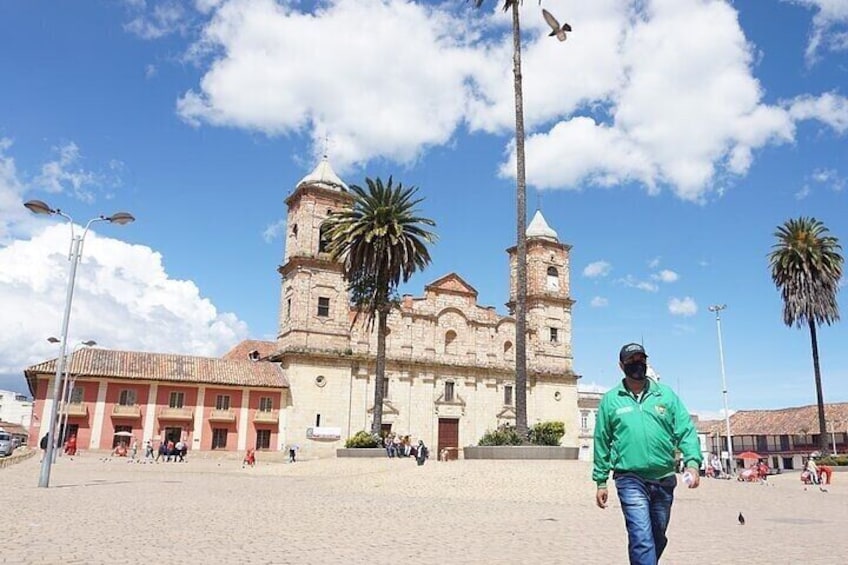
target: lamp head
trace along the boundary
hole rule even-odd
[[[717,312],[722,310],[726,308],[726,304],[722,304],[720,305],[713,305],[708,307],[709,312]]]
[[[38,214],[48,215],[55,214],[56,210],[53,209],[48,205],[44,202],[39,200],[31,200],[24,203],[24,206],[32,212]]]
[[[118,212],[108,217],[104,218],[110,222],[120,225],[126,225],[124,224],[132,223],[135,219],[133,215],[129,213],[125,212]]]
[[[93,340],[82,341],[82,345],[89,347],[91,347],[97,345],[97,343]]]

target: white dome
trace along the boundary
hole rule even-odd
[[[537,210],[531,222],[526,231],[527,238],[543,238],[558,241],[557,233],[548,225],[541,212],[542,211]]]
[[[313,184],[334,190],[341,191],[348,191],[348,187],[338,176],[333,170],[326,155],[325,155],[320,162],[312,172],[299,181],[296,187],[306,184]]]

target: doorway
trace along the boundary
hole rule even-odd
[[[443,449],[448,449],[456,455],[459,442],[458,438],[459,432],[459,419],[454,419],[440,418],[438,424],[438,437],[437,452],[441,453]]]
[[[167,444],[167,442],[172,442],[175,444],[181,441],[182,437],[183,429],[180,427],[165,427],[164,440]]]

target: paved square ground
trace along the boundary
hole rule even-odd
[[[412,459],[335,459],[302,461],[295,464],[264,460],[260,452],[257,467],[242,469],[240,460],[194,456],[186,463],[135,464],[89,452],[72,460],[62,456],[53,469],[50,489],[37,488],[40,465],[37,456],[1,470],[5,532],[0,557],[2,563],[235,563],[267,564],[358,563],[466,564],[525,563],[626,564],[626,538],[621,511],[613,491],[608,509],[596,509],[589,463],[573,461],[431,461],[419,468]],[[669,533],[670,543],[662,564],[720,563],[745,565],[801,562],[811,565],[844,561],[848,520],[848,474],[836,473],[827,493],[800,484],[798,472],[772,477],[767,485],[703,479],[699,490],[677,489]],[[738,526],[736,516],[742,510],[748,525]]]

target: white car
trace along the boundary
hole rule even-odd
[[[12,454],[16,446],[16,442],[10,434],[6,432],[0,432],[0,456],[6,457]]]

